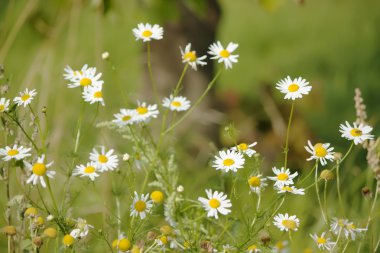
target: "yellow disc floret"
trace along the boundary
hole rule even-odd
[[[290,92],[294,92],[298,91],[300,87],[299,86],[299,85],[292,83],[294,84],[289,85],[288,88],[289,93]]]
[[[21,100],[25,102],[26,101],[30,98],[30,95],[29,94],[25,94],[21,96]]]
[[[146,203],[144,201],[140,200],[138,200],[137,202],[136,200],[135,206],[135,210],[139,212],[143,212],[146,208]]]
[[[46,172],[47,168],[46,168],[45,164],[41,163],[35,163],[32,168],[32,170],[35,175],[42,176],[46,174]]]
[[[182,105],[181,102],[177,101],[174,101],[170,104],[175,107],[180,107]]]
[[[214,208],[214,209],[218,208],[221,204],[220,201],[214,198],[213,198],[209,200],[209,203],[210,207]]]
[[[150,198],[151,198],[153,202],[157,203],[161,203],[164,199],[164,195],[163,192],[156,190],[157,191],[153,191],[150,196]]]
[[[322,143],[318,143],[314,145],[315,155],[319,157],[325,157],[327,154],[328,153],[326,149],[324,148]]]
[[[98,160],[100,163],[107,163],[108,162],[108,158],[104,155],[99,155]]]
[[[143,115],[147,113],[148,111],[149,110],[145,107],[138,107],[136,110],[138,114]]]
[[[223,163],[224,166],[231,166],[236,162],[232,159],[228,158],[224,160]]]
[[[87,166],[84,170],[85,173],[87,174],[91,174],[95,172],[96,168],[92,166]]]
[[[14,156],[20,153],[19,152],[17,149],[11,149],[6,153],[10,156]]]
[[[251,187],[259,187],[261,184],[261,180],[260,178],[256,176],[253,176],[249,178],[248,182]]]
[[[297,223],[293,220],[283,220],[282,223],[282,225],[286,227],[287,229],[294,230],[297,228]]]
[[[354,128],[350,131],[350,134],[355,137],[358,137],[362,135],[362,131],[360,129]]]
[[[120,239],[118,242],[118,246],[117,246],[120,251],[128,251],[131,247],[131,242],[126,238],[122,238],[124,239]]]
[[[82,78],[80,81],[80,85],[83,86],[88,86],[92,84],[92,80],[89,78]]]
[[[230,56],[230,52],[225,49],[224,49],[220,51],[219,55],[223,58],[228,58]]]
[[[188,53],[184,54],[183,58],[184,60],[188,60],[188,61],[192,62],[196,61],[197,57],[196,56],[195,51],[189,51],[191,52],[186,52]]]
[[[147,38],[151,36],[152,36],[153,32],[152,34],[152,31],[148,30],[146,30],[142,32],[142,36],[144,37],[148,37]]]
[[[63,237],[62,241],[64,245],[69,247],[70,246],[74,244],[75,240],[75,238],[69,234],[67,234]]]
[[[279,173],[277,177],[278,179],[278,180],[282,181],[286,181],[288,179],[288,175],[285,173],[280,173],[280,175]]]

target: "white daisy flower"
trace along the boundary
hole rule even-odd
[[[218,252],[221,253],[229,253],[236,252],[236,248],[228,244],[221,246],[223,247],[222,251]]]
[[[208,57],[205,55],[197,58],[196,51],[191,51],[191,43],[190,43],[186,45],[185,50],[182,50],[181,46],[180,49],[182,57],[182,61],[183,63],[187,63],[195,70],[197,70],[197,65],[203,66],[208,64],[202,60],[204,60]]]
[[[44,159],[45,161],[45,155],[41,155],[33,165],[29,163],[24,161],[24,163],[27,169],[28,169],[32,172],[31,176],[27,179],[26,184],[33,183],[31,184],[35,185],[40,181],[41,186],[45,188],[46,188],[46,184],[44,179],[44,175],[50,178],[53,178],[56,173],[55,171],[46,170],[54,163],[52,162],[45,164]]]
[[[135,198],[134,196],[133,202],[131,206],[131,211],[130,216],[134,216],[135,217],[140,216],[141,220],[145,218],[147,213],[150,213],[151,209],[153,206],[153,204],[151,200],[147,200],[149,199],[149,194],[141,194],[141,196],[140,197],[136,191],[134,192]]]
[[[74,228],[70,233],[71,236],[76,239],[80,239],[85,238],[88,234],[90,229],[94,228],[95,227],[86,223],[88,222],[84,219],[80,218],[78,218],[75,226],[75,230]]]
[[[8,146],[5,147],[0,149],[0,155],[5,156],[2,158],[4,161],[8,161],[12,159],[19,160],[23,159],[26,157],[30,156],[29,151],[32,149],[30,148],[25,148],[22,146],[17,146],[15,143],[12,148]]]
[[[0,98],[0,112],[5,112],[9,110],[9,108],[10,100],[5,98]]]
[[[357,235],[360,235],[363,231],[367,231],[366,230],[365,228],[357,228],[354,224],[354,223],[346,219],[340,219],[333,217],[330,226],[330,230],[333,234],[338,235],[338,234],[343,232],[347,240],[348,239],[355,240]]]
[[[287,78],[281,80],[276,84],[276,88],[281,92],[285,94],[286,94],[284,98],[286,99],[290,99],[294,100],[297,98],[302,98],[303,95],[306,95],[311,91],[312,87],[307,85],[310,83],[308,82],[304,79],[301,77],[299,77],[293,80],[288,76],[287,77]]]
[[[96,69],[95,67],[87,68],[86,64],[82,69],[81,71],[74,71],[75,75],[75,77],[71,77],[73,78],[68,80],[72,82],[68,84],[68,88],[71,88],[82,87],[85,89],[91,86],[100,86],[100,88],[103,84],[103,80],[100,80],[102,73],[96,73]]]
[[[224,48],[220,42],[220,41],[217,42],[210,45],[208,53],[212,55],[211,59],[217,59],[219,63],[223,62],[225,66],[226,69],[231,68],[232,68],[232,63],[237,63],[239,55],[232,55],[232,53],[238,46],[239,45],[231,42],[228,44],[227,48]]]
[[[89,159],[94,162],[96,163],[96,168],[100,171],[98,172],[102,172],[110,170],[112,171],[117,168],[118,164],[118,159],[117,155],[113,155],[114,150],[112,149],[106,152],[104,146],[101,146],[101,150],[100,154],[94,147],[92,153],[90,153],[90,155]]]
[[[339,219],[335,217],[333,217],[330,226],[330,230],[333,234],[338,235],[340,231],[341,230],[345,229],[347,223],[348,225],[349,221],[345,219]]]
[[[297,231],[299,226],[300,221],[299,220],[296,216],[296,215],[289,216],[286,212],[285,214],[278,214],[274,217],[274,221],[273,224],[278,227],[281,231],[289,231],[289,230],[293,231]]]
[[[90,162],[88,162],[87,165],[77,165],[75,170],[74,168],[72,175],[76,176],[85,177],[89,177],[92,181],[96,180],[94,179],[100,175],[97,172],[97,163],[92,161]]]
[[[132,109],[120,109],[120,112],[116,114],[114,114],[115,118],[117,118],[112,121],[113,122],[119,126],[119,127],[123,127],[127,125],[132,124],[136,121],[136,117],[137,111]]]
[[[298,172],[296,172],[292,174],[291,173],[289,169],[287,169],[285,170],[282,166],[281,170],[280,170],[275,167],[273,167],[272,170],[275,174],[277,176],[273,177],[268,177],[268,179],[275,181],[276,181],[274,185],[275,186],[281,187],[285,185],[290,185],[294,184],[293,180],[298,174]]]
[[[216,168],[216,170],[223,170],[226,172],[230,171],[237,172],[237,170],[243,168],[245,161],[244,157],[241,153],[230,150],[226,150],[228,151],[219,151],[219,156],[215,156],[212,167]]]
[[[189,109],[190,107],[190,102],[186,97],[180,96],[174,97],[171,94],[169,98],[164,98],[162,103],[163,107],[169,108],[172,111],[185,111]]]
[[[262,178],[262,175],[260,174],[256,175],[253,175],[249,177],[248,182],[249,185],[251,190],[257,194],[260,194],[263,189],[267,186],[267,183],[264,181],[268,180],[266,178]]]
[[[342,124],[340,126],[340,130],[338,130],[342,133],[341,137],[343,137],[349,140],[353,140],[355,144],[356,145],[365,141],[365,140],[369,140],[374,138],[374,136],[370,134],[369,134],[372,130],[373,128],[367,125],[360,123],[362,124],[353,123],[353,128],[346,120],[346,125]]]
[[[145,24],[141,23],[136,26],[138,27],[133,29],[133,33],[137,40],[141,39],[144,42],[150,41],[153,39],[157,40],[161,40],[163,37],[163,28],[156,24],[152,25],[148,23]]]
[[[257,152],[251,148],[257,144],[257,142],[256,142],[249,144],[245,143],[241,143],[236,146],[229,148],[234,151],[238,151],[243,153],[249,157],[253,157],[251,156]]]
[[[226,215],[232,211],[228,209],[232,207],[232,206],[231,202],[223,192],[220,192],[216,191],[213,193],[211,189],[207,189],[209,190],[206,190],[207,198],[199,197],[198,199],[202,204],[205,209],[208,213],[207,216],[209,217],[213,217],[217,219],[218,219],[218,212],[222,214],[222,215]]]
[[[320,235],[322,236],[318,236],[315,232],[314,234],[310,234],[311,237],[315,242],[320,250],[327,250],[331,251],[335,244],[335,242],[331,242],[330,238],[326,238],[325,236],[326,232],[324,232]]]
[[[287,185],[282,185],[284,186],[277,186],[276,189],[278,193],[284,193],[288,192],[296,195],[305,195],[304,189],[302,188],[297,189],[296,187]]]
[[[35,89],[29,91],[27,87],[24,92],[20,92],[20,97],[16,97],[12,100],[19,106],[23,105],[25,107],[29,104],[30,104],[34,97],[37,93]]]
[[[103,98],[102,85],[100,84],[101,85],[92,86],[88,86],[83,90],[82,95],[85,101],[90,103],[91,104],[96,103],[94,102],[99,102],[103,105],[101,106],[105,106],[104,100]]]
[[[357,228],[354,224],[353,222],[348,222],[345,227],[346,229],[344,231],[346,239],[348,239],[350,238],[353,242],[356,238],[356,236],[360,236],[362,233],[363,232],[367,230],[368,229],[362,228]]]
[[[88,66],[86,63],[82,68],[81,70],[73,70],[71,67],[67,65],[64,69],[65,73],[63,74],[64,78],[64,79],[69,80],[74,82],[80,80],[82,75],[88,71],[92,71],[94,69],[92,68],[88,68]],[[73,88],[72,86],[71,88]]]
[[[319,160],[322,166],[326,165],[327,164],[327,160],[332,161],[334,160],[334,151],[333,153],[334,148],[329,146],[331,145],[328,143],[318,143],[313,146],[311,142],[308,139],[308,146],[305,146],[305,148],[312,156],[306,160],[309,161],[314,159],[315,160]]]
[[[144,101],[143,103],[138,102],[138,107],[135,109],[136,113],[136,122],[143,122],[147,123],[149,122],[151,118],[157,118],[157,116],[159,113],[158,109],[156,104],[151,105],[147,105]]]
[[[258,246],[254,244],[253,244],[248,247],[246,252],[249,253],[258,253],[262,251],[258,248]]]
[[[288,243],[289,245],[288,241],[278,241],[273,247],[273,251],[271,252],[276,253],[287,253],[289,252]]]

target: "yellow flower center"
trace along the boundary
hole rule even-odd
[[[223,163],[224,166],[230,166],[234,164],[236,162],[232,159],[228,158],[224,160]]]
[[[251,187],[259,187],[261,184],[261,180],[260,178],[256,176],[253,176],[249,178],[248,182]]]
[[[225,49],[224,49],[220,51],[219,55],[223,58],[228,58],[230,56],[230,52]]]
[[[195,60],[197,59],[195,51],[192,51],[185,53],[183,57],[185,59],[183,60],[187,60],[191,62],[197,61]]]
[[[244,151],[246,151],[248,149],[248,145],[246,143],[242,143],[237,146],[239,150]]]
[[[98,92],[95,92],[93,96],[95,97],[93,98],[102,98],[103,96],[102,97],[102,92],[100,91],[96,91]]]
[[[139,200],[135,203],[135,210],[137,210],[139,212],[143,212],[146,208],[146,203],[144,201],[140,200]]]
[[[83,86],[88,86],[92,84],[92,80],[89,78],[82,78],[80,81],[80,85]]]
[[[317,244],[326,244],[326,239],[322,237],[318,237],[316,241],[317,241]]]
[[[68,234],[64,236],[62,241],[65,246],[72,246],[70,245],[74,244],[75,240],[76,239],[69,234]]]
[[[214,198],[213,198],[209,200],[209,205],[213,208],[215,209],[219,207],[221,203],[220,202],[220,201]]]
[[[252,245],[248,247],[248,251],[252,250],[256,250],[257,248],[257,246],[253,244],[254,245]]]
[[[279,173],[277,177],[278,179],[278,180],[282,181],[286,181],[288,179],[288,175],[285,173],[280,173],[280,175]]]
[[[42,176],[46,174],[46,168],[45,164],[41,163],[35,163],[32,168],[32,170],[35,175]]]
[[[17,149],[11,149],[6,153],[10,156],[14,156],[20,153],[19,152]]]
[[[122,120],[123,121],[129,121],[132,117],[128,115],[127,115],[123,117]]]
[[[297,225],[295,221],[291,220],[283,220],[282,223],[282,225],[289,229],[294,230],[297,228]]]
[[[291,92],[295,92],[299,90],[299,85],[292,83],[294,84],[292,84],[288,86],[288,91]]]
[[[362,135],[362,131],[360,129],[354,128],[350,131],[350,134],[355,137],[358,137]]]
[[[293,189],[289,186],[285,186],[281,188],[283,190],[289,192],[293,192]]]
[[[117,245],[119,250],[122,251],[126,251],[130,249],[131,247],[131,242],[126,238],[124,238],[118,241],[118,245]]]
[[[318,143],[314,145],[315,155],[319,157],[325,157],[327,154],[327,150],[324,148],[322,143]]]
[[[94,168],[96,167],[91,166],[87,166],[84,170],[84,171],[86,174],[90,174],[94,173],[96,169]]]
[[[170,104],[175,107],[180,107],[182,105],[181,102],[177,101],[174,101]]]
[[[343,219],[339,219],[338,222],[338,226],[343,227],[345,226],[344,220]]]
[[[348,230],[349,229],[353,229],[352,230],[356,229],[356,226],[354,224],[351,224],[347,225]]]
[[[164,194],[160,191],[153,191],[150,196],[152,200],[156,203],[160,203],[162,202],[164,198]]]
[[[275,246],[278,247],[276,248],[280,250],[285,248],[285,246],[283,242],[282,241],[278,241],[280,242],[277,242]]]
[[[168,242],[168,240],[166,236],[160,236],[159,240],[163,243],[162,244],[166,245]]]
[[[0,105],[0,111],[4,111],[5,107],[5,105],[1,104]]]
[[[104,155],[99,155],[98,160],[100,163],[107,163],[108,162],[108,158]]]
[[[33,207],[30,207],[26,209],[24,213],[24,216],[28,217],[32,217],[37,215],[38,214],[38,210],[37,209]]]
[[[142,32],[142,36],[147,38],[151,36],[152,36],[153,32],[152,34],[152,31],[148,30],[146,30]]]
[[[25,102],[26,101],[30,98],[30,95],[29,94],[25,94],[21,96],[21,100]]]
[[[147,113],[148,111],[149,110],[145,107],[138,107],[136,110],[138,114],[143,115]]]

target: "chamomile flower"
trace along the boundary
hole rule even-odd
[[[112,242],[112,248],[119,250],[117,251],[120,252],[126,252],[132,248],[132,245],[129,239],[122,233],[121,233],[117,239]]]
[[[276,188],[278,193],[284,193],[288,192],[296,195],[305,195],[304,189],[303,188],[299,188],[299,189],[293,186],[285,185],[281,186],[277,186]]]
[[[130,216],[134,216],[135,217],[140,216],[141,220],[145,218],[147,213],[150,213],[151,209],[153,205],[151,200],[147,200],[149,199],[149,194],[141,194],[141,196],[140,197],[136,191],[135,190],[134,195],[135,195],[131,207],[131,211]]]
[[[232,55],[232,53],[238,46],[239,45],[231,42],[230,42],[226,48],[224,48],[220,42],[220,41],[217,42],[210,45],[208,53],[213,56],[210,58],[218,60],[218,64],[219,63],[223,62],[225,66],[226,69],[231,68],[233,63],[237,63],[239,55]]]
[[[100,173],[101,172],[107,171],[109,170],[113,171],[118,165],[118,159],[117,155],[113,155],[114,150],[112,149],[111,149],[106,152],[104,146],[101,146],[101,151],[100,153],[94,148],[91,154],[90,152],[90,160],[96,163],[96,166]]]
[[[253,175],[249,177],[248,182],[249,185],[251,190],[257,194],[260,194],[263,189],[264,189],[266,185],[267,187],[267,183],[264,181],[268,180],[266,178],[262,178],[262,175],[260,174],[256,175]]]
[[[143,122],[147,123],[149,122],[151,118],[157,118],[157,116],[159,113],[158,109],[157,111],[157,105],[155,104],[151,105],[147,105],[144,101],[143,103],[138,102],[138,107],[135,109],[136,113],[136,117],[135,115],[136,121],[137,122]]]
[[[306,95],[311,91],[312,87],[307,85],[310,83],[308,82],[304,79],[301,77],[299,77],[293,80],[288,76],[287,77],[287,78],[281,80],[276,84],[276,88],[281,92],[285,94],[286,94],[284,98],[286,99],[290,99],[294,100],[298,98],[302,98],[303,95]]]
[[[331,222],[330,225],[330,230],[333,234],[338,235],[341,230],[345,229],[347,223],[348,225],[349,221],[345,219],[339,219],[335,217],[333,217]]]
[[[182,50],[181,46],[180,48],[182,57],[182,61],[183,63],[187,63],[195,70],[197,70],[197,65],[203,66],[208,64],[202,60],[204,60],[208,57],[206,55],[199,57],[198,58],[195,51],[191,51],[191,43],[190,43],[186,45],[185,50]]]
[[[355,240],[357,235],[361,235],[360,234],[367,229],[363,228],[357,228],[354,224],[354,223],[346,219],[341,219],[333,217],[330,226],[330,230],[333,234],[338,235],[338,234],[343,232],[344,236],[345,234],[346,239],[350,239],[349,238],[354,241]]]
[[[3,112],[5,112],[9,110],[9,108],[10,100],[5,98],[0,98],[0,113]]]
[[[368,229],[364,228],[357,228],[354,224],[353,222],[348,222],[346,225],[346,226],[344,231],[346,239],[350,239],[349,238],[353,241],[357,238],[355,237],[358,236],[362,234],[362,232],[366,231]]]
[[[249,253],[257,253],[262,251],[258,248],[258,247],[257,245],[253,244],[248,247],[246,252]]]
[[[343,137],[349,140],[353,140],[355,144],[356,145],[365,141],[365,140],[369,140],[374,138],[374,136],[370,134],[373,128],[367,125],[360,123],[362,124],[353,123],[353,128],[346,120],[345,125],[343,124],[340,125],[340,130],[338,130],[342,133],[341,137]]]
[[[82,69],[81,71],[75,71],[72,78],[68,80],[72,83],[68,83],[68,88],[71,88],[82,87],[85,89],[91,86],[100,86],[100,88],[103,84],[103,80],[100,79],[102,75],[102,73],[96,73],[96,69],[95,67],[87,68],[86,64]]]
[[[245,143],[241,143],[234,147],[230,148],[231,150],[241,152],[248,156],[249,157],[253,157],[251,156],[257,152],[251,148],[257,144],[257,142],[255,142],[250,144]]]
[[[87,165],[77,165],[75,170],[74,168],[72,175],[77,176],[83,177],[87,177],[94,181],[97,176],[98,178],[99,174],[97,172],[97,163],[92,161],[90,162],[88,162]]]
[[[232,211],[228,209],[232,206],[231,202],[223,192],[219,192],[217,191],[213,192],[211,191],[213,190],[210,189],[206,190],[207,198],[199,197],[198,199],[202,204],[205,209],[208,213],[207,214],[208,217],[213,217],[217,219],[218,219],[218,213],[221,213],[222,215],[226,215]]]
[[[237,170],[243,168],[245,161],[245,160],[242,154],[238,152],[232,150],[229,150],[225,151],[219,151],[219,156],[215,156],[212,167],[216,168],[216,170],[223,170],[226,172],[230,171],[237,172]]]
[[[88,71],[92,71],[93,68],[88,68],[88,65],[86,64],[80,69],[82,70],[74,70],[69,66],[67,65],[64,69],[65,73],[63,74],[64,78],[64,79],[72,81],[76,81],[79,79],[80,81],[81,76]]]
[[[83,90],[82,95],[85,101],[90,103],[91,104],[98,102],[102,104],[102,106],[106,106],[105,105],[103,97],[102,86],[100,83],[99,85],[93,86],[88,86]]]
[[[163,28],[156,24],[152,25],[148,23],[145,24],[141,23],[137,25],[137,28],[135,28],[132,30],[134,35],[136,38],[136,40],[140,40],[139,39],[143,40],[143,42],[151,41],[153,39],[157,40],[161,40],[163,37]]]
[[[278,243],[277,241],[273,247],[273,251],[271,252],[276,253],[287,253],[289,252],[288,243],[289,245],[288,241],[278,241]]]
[[[56,173],[55,171],[51,171],[47,169],[54,163],[52,162],[46,164],[45,161],[45,155],[41,155],[33,165],[29,163],[24,161],[25,166],[32,172],[31,176],[27,179],[26,184],[33,183],[31,184],[36,185],[39,181],[42,187],[46,188],[46,184],[44,179],[44,175],[50,178],[53,178]]]
[[[289,169],[284,170],[283,166],[280,170],[275,167],[273,167],[272,170],[275,174],[277,176],[273,177],[268,177],[268,179],[275,181],[276,181],[274,185],[276,188],[276,186],[281,187],[285,185],[290,185],[294,184],[293,179],[299,174],[296,172],[292,174],[291,173]]]
[[[326,232],[323,232],[319,237],[315,232],[314,234],[310,234],[311,237],[315,242],[320,250],[329,250],[329,251],[334,247],[335,243],[336,242],[331,242],[330,238],[326,238],[325,236]]]
[[[281,231],[297,231],[299,226],[300,221],[299,220],[296,216],[296,215],[289,216],[288,213],[284,213],[286,214],[278,214],[274,217],[274,221],[273,224],[278,227]]]
[[[25,148],[22,146],[17,146],[16,144],[12,147],[6,146],[5,148],[1,148],[0,151],[0,155],[5,156],[2,158],[4,161],[8,161],[12,159],[19,160],[23,159],[26,157],[30,156],[29,151],[32,149],[30,148]]]
[[[73,229],[70,233],[70,235],[76,239],[81,239],[87,236],[91,228],[93,228],[95,227],[86,223],[88,222],[84,219],[80,218],[78,218],[76,222],[75,229]]]
[[[123,127],[127,125],[132,124],[135,122],[136,118],[136,114],[137,114],[136,110],[128,109],[120,109],[120,112],[116,114],[114,114],[115,118],[117,118],[112,121],[113,122],[119,126],[119,127]]]
[[[23,106],[25,107],[29,104],[30,104],[33,99],[36,95],[37,93],[35,89],[29,91],[27,87],[24,92],[20,92],[20,97],[16,97],[12,100],[19,106]]]
[[[162,103],[163,107],[169,108],[172,111],[185,111],[189,109],[190,107],[190,102],[186,97],[180,96],[174,97],[171,94],[169,98],[164,98]]]
[[[329,146],[331,145],[328,143],[318,143],[314,145],[308,140],[308,146],[305,146],[305,148],[312,156],[306,160],[309,161],[314,159],[315,160],[320,161],[321,165],[323,166],[327,164],[327,160],[332,161],[334,160],[334,151],[333,153],[334,148]]]

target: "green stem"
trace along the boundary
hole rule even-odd
[[[38,115],[34,113],[34,111],[30,105],[30,103],[28,106],[32,114],[37,125],[38,130],[41,140],[42,149],[44,149],[45,140],[44,139],[44,135],[42,131],[41,124],[40,126],[40,121]]]
[[[317,160],[314,166],[307,176],[302,179],[299,183],[300,184],[302,184],[305,180],[311,176],[317,166],[318,162]]]
[[[324,210],[322,206],[321,199],[319,193],[318,182],[317,184],[318,180],[318,166],[316,166],[315,175],[315,188],[318,201],[319,206],[324,220],[327,226],[329,225],[325,215],[324,212]]]
[[[43,205],[47,213],[51,213],[47,207],[47,206],[42,195],[38,185],[37,186],[37,190]]]
[[[333,247],[330,252],[334,252],[335,247],[337,246],[341,235],[343,229],[341,228],[340,228],[337,239]]]
[[[284,169],[287,169],[288,152],[289,151],[288,148],[289,141],[290,129],[292,119],[294,108],[294,102],[293,100],[292,104],[289,118],[288,123],[286,136],[286,140],[284,152],[285,156],[284,167]]]
[[[74,142],[74,153],[75,155],[78,149],[80,136],[81,131],[81,127],[84,113],[85,108],[85,104],[86,103],[82,102],[82,107],[81,112],[79,118],[77,122],[76,131],[76,136]]]
[[[49,179],[47,176],[45,177],[48,188],[49,193],[51,197],[54,207],[57,213],[58,214],[59,214],[59,210],[57,204],[55,200],[54,194],[52,192]]]
[[[328,222],[329,225],[330,223],[330,219],[328,214],[327,201],[327,180],[325,180],[324,185],[324,206],[325,210],[326,218]]]
[[[147,63],[149,75],[152,86],[153,94],[155,98],[155,101],[160,105],[158,98],[157,87],[157,86],[153,77],[153,74],[151,64],[151,48],[149,40],[147,43]]]

